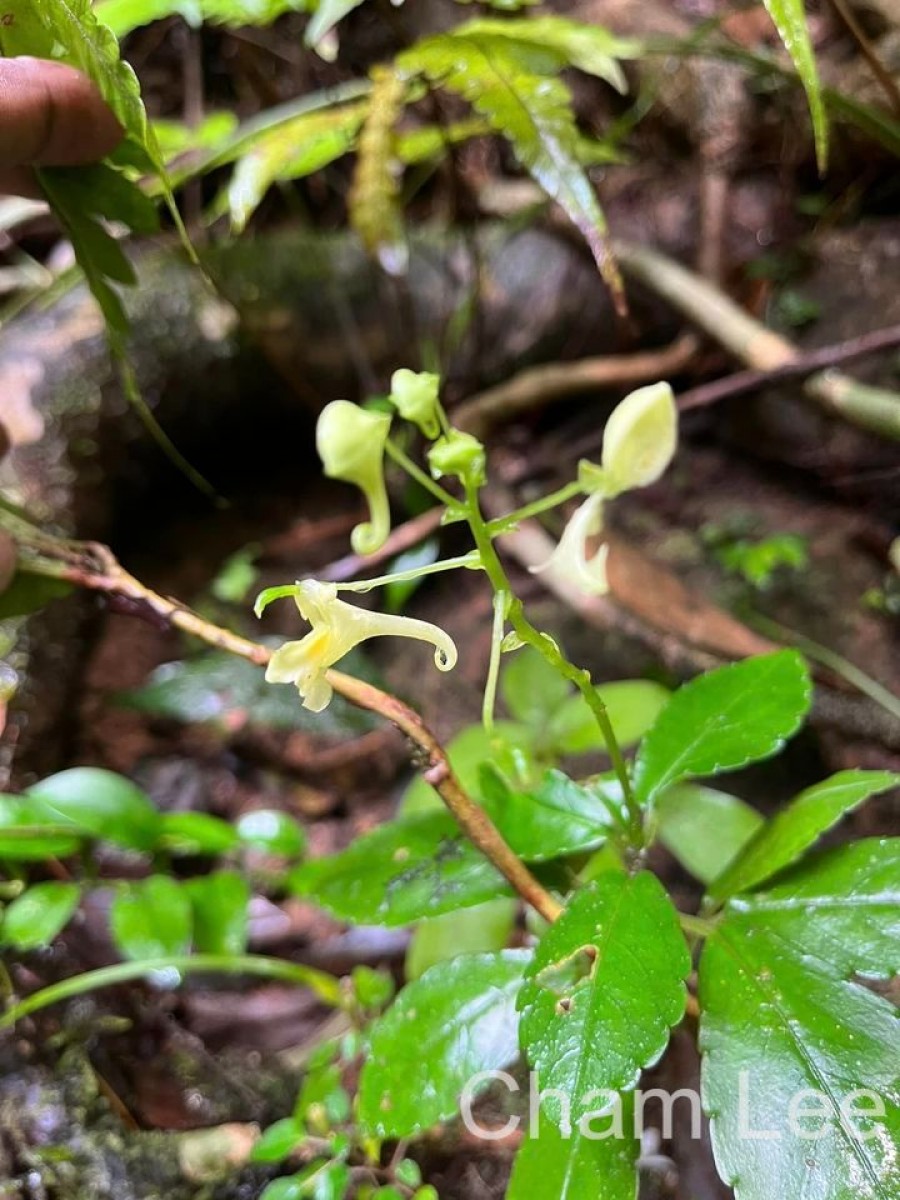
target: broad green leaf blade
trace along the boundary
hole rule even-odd
[[[248,910],[250,891],[246,881],[238,873],[222,871],[190,880],[185,886],[193,912],[193,938],[195,950],[199,953],[222,955],[240,955],[246,951],[248,932]]]
[[[605,705],[620,747],[626,748],[636,743],[652,725],[673,694],[660,684],[643,680],[624,680],[599,686],[595,690]],[[604,749],[603,739],[595,716],[580,692],[559,705],[550,722],[546,737],[559,754],[574,754],[595,751]]]
[[[762,827],[737,858],[709,888],[710,897],[719,900],[739,892],[748,891],[794,862],[828,830],[872,795],[888,790],[900,784],[900,776],[882,771],[849,770],[841,772],[801,793],[783,810]]]
[[[162,819],[146,794],[127,778],[100,768],[80,767],[66,770],[35,784],[27,793],[42,821],[71,826],[80,835],[104,840],[136,850],[148,851],[153,849],[162,830]]]
[[[167,958],[186,954],[190,947],[192,930],[192,913],[190,900],[186,891],[177,881],[167,876],[155,875],[141,881],[125,885],[117,892],[110,909],[110,927],[115,943],[124,956],[136,961]]]
[[[438,811],[391,822],[360,838],[342,853],[303,864],[291,873],[288,884],[294,893],[309,898],[337,917],[359,923],[395,926],[477,904],[511,892],[503,877],[461,834],[450,816]]]
[[[422,74],[431,82],[465,98],[511,145],[519,159],[550,198],[558,203],[585,239],[618,306],[624,308],[624,292],[619,272],[610,251],[605,219],[592,184],[579,161],[579,137],[568,87],[553,74],[559,63],[552,52],[499,35],[472,35],[458,31],[424,40],[397,57],[397,67],[411,76]]]
[[[280,810],[260,809],[245,813],[238,822],[237,831],[240,841],[247,845],[274,855],[291,858],[301,855],[306,847],[306,835],[302,826],[293,818]]]
[[[597,847],[605,841],[614,823],[600,787],[578,784],[559,769],[547,771],[539,785],[530,792],[513,791],[497,771],[487,764],[482,768],[480,794],[483,806],[520,857],[531,862],[540,862]]]
[[[402,175],[396,153],[394,129],[402,115],[406,99],[407,83],[393,68],[376,67],[371,70],[372,88],[366,118],[359,135],[356,165],[348,203],[349,219],[368,252],[375,257],[387,274],[398,275],[405,273],[408,263],[408,254],[400,200],[400,183]]]
[[[520,950],[480,956],[462,956],[434,967],[401,991],[392,1006],[372,1028],[370,1050],[360,1078],[359,1115],[362,1124],[380,1137],[406,1137],[457,1114],[463,1089],[480,1073],[508,1067],[518,1056],[516,999],[530,953]],[[489,1080],[471,1088],[473,1098]]]
[[[634,1099],[631,1093],[623,1093],[612,1113],[594,1119],[587,1127],[592,1137],[586,1137],[577,1128],[567,1139],[548,1120],[541,1123],[538,1136],[530,1136],[527,1131],[516,1157],[506,1200],[636,1200],[638,1184],[637,1161],[641,1144],[634,1136]]]
[[[775,754],[798,728],[810,704],[811,688],[807,666],[798,651],[786,650],[733,664],[700,676],[679,689],[641,742],[635,764],[635,797],[648,806],[665,789],[688,778],[708,776],[738,768]]]
[[[577,1120],[601,1106],[595,1093],[633,1088],[642,1069],[655,1063],[668,1045],[670,1029],[682,1019],[686,1001],[685,981],[692,964],[674,907],[658,880],[646,871],[633,876],[611,871],[575,895],[562,915],[544,934],[526,973],[526,982],[519,996],[521,1044],[529,1062],[538,1075],[541,1089],[557,1089],[570,1098],[571,1110],[567,1115],[555,1097],[544,1105],[549,1117],[558,1123]]]
[[[42,861],[50,857],[67,857],[78,850],[80,838],[71,832],[71,826],[68,821],[60,822],[49,820],[46,813],[29,796],[6,795],[0,794],[0,858],[16,862]]]
[[[890,1003],[859,986],[836,977],[828,962],[780,939],[776,930],[761,926],[748,935],[746,924],[726,921],[708,942],[700,965],[701,1045],[704,1054],[702,1099],[709,1114],[716,1162],[723,1179],[734,1187],[737,1200],[770,1200],[797,1196],[807,1200],[895,1200],[900,1191],[900,1091],[897,1068],[900,1061],[900,1024]],[[848,1117],[847,1105],[860,1089],[877,1096],[884,1107],[884,1117],[873,1121]],[[858,1113],[873,1112],[871,1102],[860,1101]],[[811,1119],[801,1113],[825,1113]]]
[[[817,158],[820,169],[823,173],[827,165],[828,149],[828,127],[819,74],[806,17],[804,0],[764,0],[765,5],[793,62],[807,95],[815,137]]]
[[[750,937],[754,928],[761,925],[792,945],[798,954],[807,953],[828,962],[842,978],[853,974],[884,979],[900,973],[900,839],[866,839],[807,858],[770,890],[732,899],[727,908],[729,923],[736,929],[746,929]]]
[[[668,789],[660,795],[656,807],[658,837],[684,867],[706,885],[720,875],[741,850],[764,824],[764,818],[751,807],[735,796],[697,784],[683,783]]]
[[[70,920],[78,905],[81,887],[75,883],[50,881],[33,885],[8,905],[4,911],[0,931],[0,942],[21,951],[26,951],[50,944]]]
[[[238,834],[230,823],[202,812],[182,812],[163,814],[160,836],[161,848],[174,854],[199,855],[217,855],[227,853],[239,844]]]
[[[421,921],[415,929],[406,954],[405,971],[408,980],[417,979],[432,966],[462,954],[477,954],[500,951],[507,946],[513,930],[519,905],[516,900],[501,898],[478,905]]]

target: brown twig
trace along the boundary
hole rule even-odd
[[[900,325],[894,325],[823,347],[798,353],[792,361],[768,370],[749,370],[734,373],[726,377],[702,384],[680,394],[678,398],[679,408],[684,411],[706,406],[725,399],[755,391],[775,382],[806,375],[873,354],[900,345]]]
[[[129,600],[150,615],[217,648],[264,667],[272,656],[269,648],[213,624],[174,599],[157,594],[127,572],[107,547],[99,544],[59,540],[32,527],[29,523],[0,507],[0,527],[5,527],[17,542],[21,566],[30,572],[60,578],[80,587]],[[333,689],[356,706],[377,713],[394,723],[422,751],[425,763],[422,777],[436,790],[466,836],[489,859],[523,899],[548,921],[556,920],[563,907],[548,893],[520,860],[487,815],[463,789],[439,741],[416,712],[394,696],[334,669],[327,671],[327,678]]]
[[[877,51],[850,6],[843,0],[830,0],[832,6],[847,29],[856,42],[860,51],[865,58],[891,106],[896,116],[900,116],[900,91],[893,76],[882,61]]]
[[[742,309],[717,287],[676,261],[653,249],[632,243],[616,242],[614,248],[624,271],[645,284],[753,370],[767,372],[793,366],[801,353],[789,340],[771,330]],[[861,383],[831,367],[809,375],[803,383],[803,392],[822,408],[865,430],[893,440],[900,440],[900,394]]]
[[[623,356],[594,357],[568,363],[547,364],[523,370],[503,383],[470,397],[453,411],[454,424],[478,436],[483,436],[492,426],[511,419],[549,402],[583,392],[612,387],[644,383],[683,369],[697,351],[697,338],[691,334],[684,334],[666,347]]]

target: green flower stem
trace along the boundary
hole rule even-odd
[[[317,969],[271,957],[251,955],[235,956],[205,954],[190,956],[179,956],[120,963],[85,973],[49,986],[34,993],[8,1010],[0,1019],[0,1028],[10,1027],[23,1017],[58,1002],[93,990],[139,979],[155,972],[176,971],[181,974],[204,972],[237,975],[254,975],[309,987],[324,1003],[340,1008],[344,999],[339,979]]]
[[[684,932],[696,938],[705,939],[711,936],[715,932],[717,921],[706,918],[679,912],[679,922]]]
[[[486,524],[492,538],[510,531],[522,521],[542,514],[557,507],[570,499],[583,494],[583,489],[580,483],[576,480],[549,494],[502,517],[494,519]]]
[[[629,773],[606,707],[593,685],[589,672],[572,664],[562,653],[552,638],[538,630],[526,617],[521,600],[515,595],[493,543],[489,527],[481,511],[477,488],[466,485],[467,505],[466,516],[486,573],[496,593],[507,593],[511,598],[508,611],[508,621],[522,642],[536,649],[551,666],[580,691],[600,727],[613,768],[622,788],[624,801],[628,814],[630,840],[636,848],[644,845],[643,814],[634,799]]]
[[[455,498],[435,481],[399,448],[395,442],[389,438],[386,443],[386,451],[389,457],[411,477],[430,493],[453,514],[459,512],[461,506],[459,500]]]
[[[480,557],[474,551],[467,554],[436,562],[427,566],[416,567],[409,570],[363,580],[336,584],[338,591],[348,591],[356,593],[367,593],[375,588],[456,569],[481,569]],[[294,589],[289,589],[288,594],[292,594]]]

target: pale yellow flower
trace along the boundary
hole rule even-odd
[[[532,568],[532,573],[538,573],[551,569],[572,584],[580,591],[589,595],[602,595],[609,591],[607,572],[608,545],[604,542],[593,554],[588,551],[589,541],[601,533],[603,526],[603,495],[595,492],[586,498],[568,521],[558,544],[548,560],[539,567]]]
[[[458,658],[455,643],[442,629],[430,623],[397,615],[374,612],[355,607],[339,599],[337,585],[309,579],[297,583],[290,591],[302,616],[313,628],[302,640],[285,643],[274,652],[266,670],[266,680],[275,683],[292,683],[298,688],[305,708],[315,712],[322,711],[332,699],[333,689],[325,673],[356,646],[369,638],[383,636],[400,636],[428,642],[435,647],[435,666],[446,672],[454,667]],[[268,602],[264,592],[257,605],[257,612]],[[285,589],[272,589],[272,595],[285,594]]]

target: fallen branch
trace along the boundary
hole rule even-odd
[[[263,667],[272,656],[269,648],[213,624],[178,601],[152,591],[124,569],[109,549],[101,544],[58,539],[38,529],[15,514],[0,507],[0,527],[7,530],[16,542],[21,570],[64,580],[74,585],[128,601],[137,616],[141,613],[196,637],[210,645]],[[326,677],[334,690],[358,707],[372,711],[391,721],[417,746],[423,760],[422,777],[436,790],[468,839],[492,862],[518,894],[548,921],[554,921],[563,909],[516,855],[486,813],[463,789],[440,743],[419,715],[397,698],[366,683],[331,668]]]
[[[521,371],[503,383],[475,394],[453,410],[453,421],[458,426],[481,438],[495,425],[515,418],[551,401],[580,393],[618,386],[630,386],[660,379],[683,369],[697,351],[697,338],[691,334],[684,334],[666,347],[623,356],[609,356],[588,358],[567,363],[544,364]]]
[[[802,355],[795,345],[748,314],[713,284],[660,252],[636,244],[615,242],[614,251],[626,273],[645,284],[754,371],[770,372],[794,366]],[[862,383],[830,367],[810,375],[803,384],[804,394],[828,411],[865,430],[893,440],[900,440],[900,394]]]

